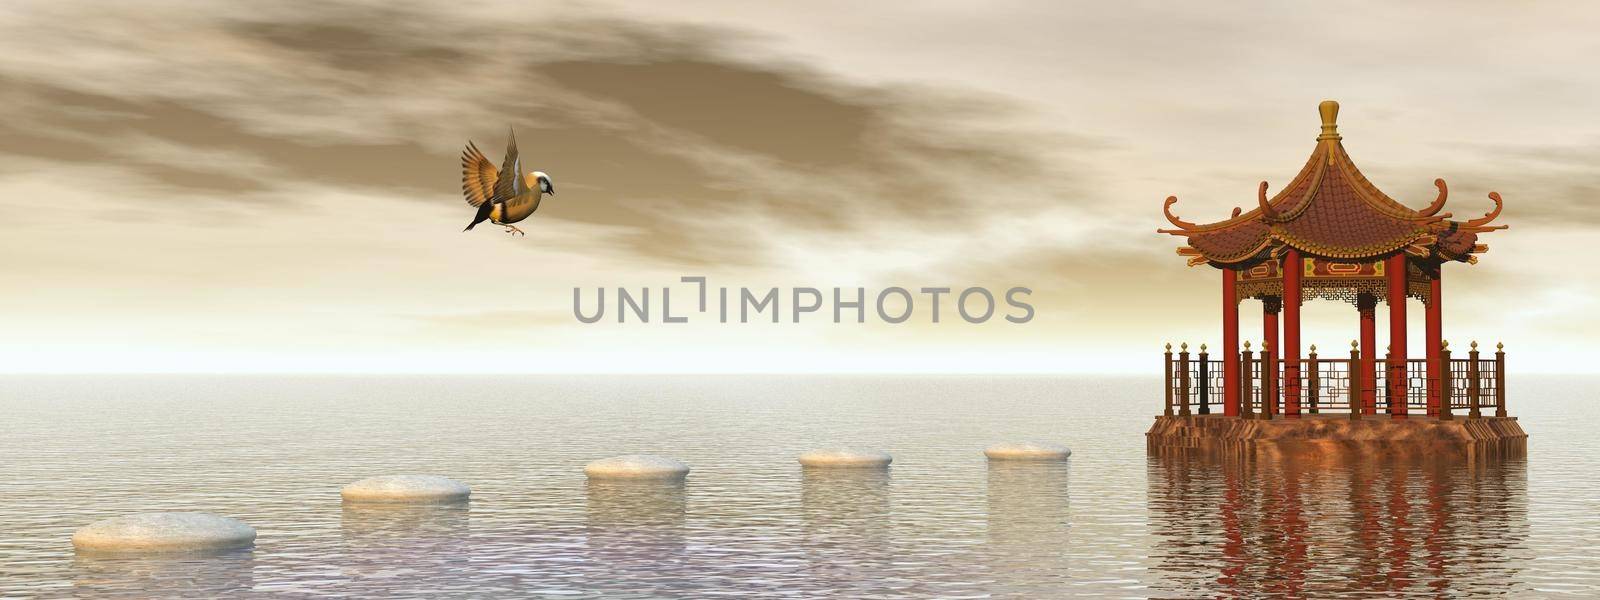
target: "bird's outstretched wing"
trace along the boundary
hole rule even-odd
[[[500,172],[503,175],[496,180],[491,200],[496,203],[504,202],[516,196],[522,192],[520,161],[513,129],[508,135],[508,145]]]
[[[464,197],[469,204],[475,207],[480,206],[492,198],[498,178],[498,172],[494,166],[470,141],[462,156],[463,173],[462,178],[462,186]]]

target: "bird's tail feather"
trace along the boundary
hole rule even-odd
[[[488,202],[484,202],[479,208],[473,220],[463,231],[472,230],[475,226],[477,224],[488,220],[491,215],[492,204]]]

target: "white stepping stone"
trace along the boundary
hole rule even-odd
[[[1025,443],[1004,443],[992,445],[985,449],[984,453],[990,460],[1063,460],[1071,456],[1071,450],[1063,446],[1053,444],[1035,443]]]
[[[345,502],[364,503],[440,504],[466,501],[470,495],[470,488],[464,484],[445,477],[425,475],[389,475],[363,479],[345,486],[341,491],[341,497]]]
[[[73,546],[80,551],[115,552],[174,552],[218,550],[248,547],[254,544],[257,531],[239,520],[208,513],[190,512],[155,512],[135,514],[101,520],[78,529],[72,537]]]
[[[591,479],[628,479],[673,480],[683,479],[690,471],[689,467],[682,462],[669,458],[651,455],[625,455],[594,461],[585,466],[584,472]]]
[[[886,452],[871,450],[843,449],[828,449],[808,452],[800,455],[798,459],[802,466],[810,468],[887,468],[892,461],[892,456]]]

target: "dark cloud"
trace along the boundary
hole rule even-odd
[[[13,82],[15,89],[31,95],[41,105],[50,107],[51,113],[24,121],[0,122],[0,153],[78,164],[119,163],[156,181],[172,185],[171,191],[200,193],[231,192],[238,194],[268,188],[263,178],[412,192],[444,193],[459,188],[440,178],[460,171],[444,163],[449,155],[428,153],[415,143],[322,143],[256,133],[225,114],[176,101],[119,98],[61,88],[46,82]],[[267,173],[221,173],[203,160],[174,164],[155,163],[123,146],[140,135],[202,151],[237,152],[257,157],[274,170]]]
[[[790,73],[760,70],[748,66],[689,59],[666,57],[648,62],[622,63],[594,61],[566,61],[540,65],[536,69],[558,84],[589,96],[621,103],[650,123],[699,136],[733,150],[769,156],[804,169],[846,168],[875,158],[867,141],[877,128],[885,127],[883,108],[858,99],[839,98],[825,93],[823,83]]]
[[[245,22],[231,28],[244,38],[259,40],[286,50],[302,54],[306,59],[320,61],[337,70],[359,73],[377,73],[449,68],[471,58],[470,53],[456,47],[432,44],[418,32],[368,26],[358,26],[332,21],[337,15],[327,14],[327,22]],[[397,14],[352,16],[358,22],[394,23]],[[469,38],[464,38],[456,43],[464,46]]]
[[[1047,167],[1037,150],[1062,140],[965,126],[965,122],[1016,110],[1003,101],[953,90],[880,88],[843,83],[793,63],[747,61],[738,50],[754,38],[736,31],[657,25],[582,16],[564,20],[477,19],[398,6],[364,10],[318,4],[300,4],[201,20],[207,39],[260,60],[214,60],[207,69],[148,73],[164,80],[113,95],[98,87],[0,70],[9,93],[26,97],[23,112],[0,120],[0,155],[120,166],[173,193],[252,201],[287,183],[355,188],[429,202],[459,202],[459,145],[471,137],[497,161],[506,125],[516,125],[524,157],[554,177],[561,192],[535,217],[628,226],[637,233],[626,238],[640,260],[697,263],[762,261],[763,237],[726,226],[728,218],[756,214],[797,229],[837,232],[895,223],[932,230],[953,229],[996,208],[1025,212],[1072,192],[1072,176]],[[128,149],[142,139],[187,149],[186,156],[244,156],[262,166],[251,172],[191,158],[174,162]],[[148,48],[108,47],[107,51],[167,53],[173,49],[152,43]],[[1023,188],[1035,193],[1001,201],[982,196]]]
[[[1600,225],[1600,183],[1600,143],[1590,142],[1557,146],[1484,146],[1479,149],[1482,164],[1460,170],[1471,175],[1451,182],[1452,189],[1495,190],[1505,199],[1505,209],[1497,224],[1516,223],[1593,226]],[[1447,208],[1459,218],[1475,218],[1492,208],[1492,203],[1482,195],[1458,197],[1453,193]]]

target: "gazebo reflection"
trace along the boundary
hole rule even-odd
[[[1510,461],[1471,466],[1461,462],[1416,460],[1407,462],[1361,461],[1333,455],[1321,460],[1299,456],[1293,460],[1202,457],[1152,457],[1148,462],[1150,529],[1159,538],[1152,551],[1155,573],[1152,595],[1160,597],[1331,597],[1356,591],[1384,597],[1404,595],[1445,596],[1468,589],[1475,595],[1514,595],[1523,556],[1520,549],[1528,535],[1525,461]]]

